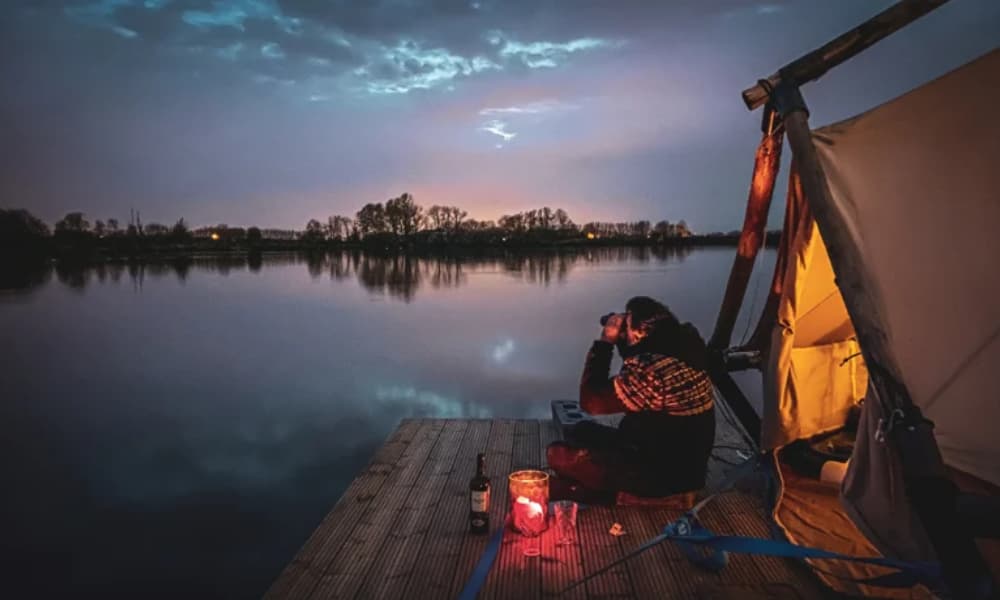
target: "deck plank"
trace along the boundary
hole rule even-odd
[[[297,598],[306,597],[316,585],[323,570],[342,544],[349,530],[372,501],[376,498],[391,474],[398,466],[400,457],[416,436],[422,424],[419,420],[406,419],[402,421],[396,430],[380,448],[361,474],[355,479],[266,593],[264,598]]]
[[[487,475],[491,480],[490,522],[491,526],[490,537],[499,528],[503,528],[505,524],[507,490],[506,479],[511,470],[515,420],[499,419],[493,421],[486,449]],[[465,536],[461,543],[448,597],[456,598],[464,587],[476,564],[488,544],[488,536]],[[496,576],[495,563],[489,577]],[[479,597],[485,597],[486,588]],[[489,578],[484,587],[489,588]]]
[[[311,596],[320,598],[343,597],[353,597],[367,569],[375,559],[386,537],[393,528],[402,506],[411,492],[428,456],[436,445],[444,426],[444,420],[433,419],[424,421],[417,436],[400,458],[401,468],[394,470],[377,498],[360,517],[338,552],[331,560]]]
[[[423,544],[433,519],[440,507],[447,479],[454,469],[459,449],[468,428],[468,422],[460,420],[448,420],[443,430],[417,479],[416,484],[408,495],[381,548],[377,552],[375,560],[363,576],[362,584],[356,595],[363,598],[399,598],[419,557],[418,551]]]
[[[485,452],[492,425],[491,420],[468,420],[468,427],[453,468],[445,485],[440,505],[436,509],[422,546],[417,552],[419,559],[412,569],[404,590],[397,590],[394,586],[384,591],[383,598],[444,598],[448,596],[463,542],[469,537],[469,481],[474,474],[475,466],[473,459],[477,453]],[[489,473],[492,456],[487,455],[487,469]]]
[[[590,574],[618,559],[622,556],[622,545],[618,538],[610,534],[609,530],[616,521],[612,508],[600,506],[590,506],[578,511],[578,525],[581,546],[587,550],[582,553],[584,574]],[[588,598],[633,598],[635,595],[628,571],[623,563],[588,581],[585,585]]]
[[[576,544],[564,546],[556,546],[556,535],[546,535],[542,537],[542,596],[548,598],[556,596],[564,589],[584,576],[582,555],[578,531]],[[552,420],[540,422],[539,435],[540,456],[544,459],[547,446],[561,437],[557,426]],[[579,586],[558,597],[568,600],[584,600],[586,596],[585,587]]]
[[[491,598],[515,600],[539,597],[541,588],[541,557],[528,557],[523,555],[523,546],[526,542],[525,538],[508,526],[505,530],[499,553],[492,572],[483,591],[483,598]],[[539,422],[534,420],[522,420],[515,423],[513,434],[514,438],[511,463],[511,471],[523,469],[537,469],[541,467],[539,447]],[[507,487],[507,480],[505,476],[498,484]],[[503,508],[510,502],[508,497]]]
[[[578,515],[578,545],[556,548],[554,528],[541,538],[542,557],[522,555],[521,536],[506,527],[508,473],[521,467],[545,467],[545,447],[560,434],[550,421],[524,420],[404,420],[321,523],[267,593],[267,598],[454,598],[460,593],[489,539],[468,534],[468,486],[477,452],[487,453],[487,473],[492,480],[491,529],[505,528],[501,551],[478,598],[524,600],[553,597],[571,583],[621,557],[655,535],[682,511],[639,507],[582,507]],[[575,600],[587,598],[720,598],[749,596],[764,598],[830,598],[808,570],[783,559],[731,555],[729,565],[720,573],[709,573],[689,563],[673,543],[665,542],[560,597]],[[704,525],[720,533],[767,536],[768,530],[761,499],[735,491],[719,495],[701,514]],[[620,538],[607,533],[613,522],[620,522],[628,533]]]

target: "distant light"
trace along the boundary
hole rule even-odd
[[[212,232],[210,236],[213,241],[217,241],[220,239],[220,235],[216,232]]]
[[[596,235],[592,232],[588,232],[586,235],[587,239],[591,240],[595,239]]]

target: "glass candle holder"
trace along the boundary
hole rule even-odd
[[[508,480],[508,489],[511,506],[512,524],[515,530],[528,537],[539,536],[547,527],[547,521],[549,497],[549,475],[543,471],[533,470],[521,470],[510,474]]]

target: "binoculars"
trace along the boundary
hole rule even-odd
[[[602,316],[599,321],[601,326],[605,326],[608,320],[619,313],[613,312],[612,312]]]

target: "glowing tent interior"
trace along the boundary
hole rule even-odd
[[[778,484],[772,516],[789,542],[855,555],[887,556],[910,560],[939,560],[955,597],[982,597],[992,584],[988,568],[997,564],[997,532],[995,502],[1000,485],[1000,437],[994,432],[1000,409],[993,372],[1000,363],[1000,280],[995,275],[1000,257],[1000,239],[993,230],[1000,217],[1000,48],[902,96],[852,118],[810,131],[807,109],[798,88],[875,41],[855,43],[873,31],[860,28],[852,51],[837,55],[837,41],[797,61],[743,94],[749,108],[765,106],[764,126],[740,245],[712,340],[714,378],[723,394],[733,386],[727,372],[753,364],[763,372],[764,400],[758,423],[752,415],[743,422],[774,461]],[[770,293],[754,334],[743,347],[729,348],[731,334],[763,234],[785,135],[793,152],[786,212]],[[819,578],[843,592],[908,597],[921,592],[875,590],[857,581],[881,574],[880,568],[827,560],[815,565]],[[938,3],[900,2],[874,20],[893,12],[913,20]],[[963,513],[966,497],[954,482],[976,488],[976,506],[993,506],[972,516]],[[738,393],[730,400],[739,415],[750,413]],[[814,474],[808,472],[809,456],[818,460]]]

